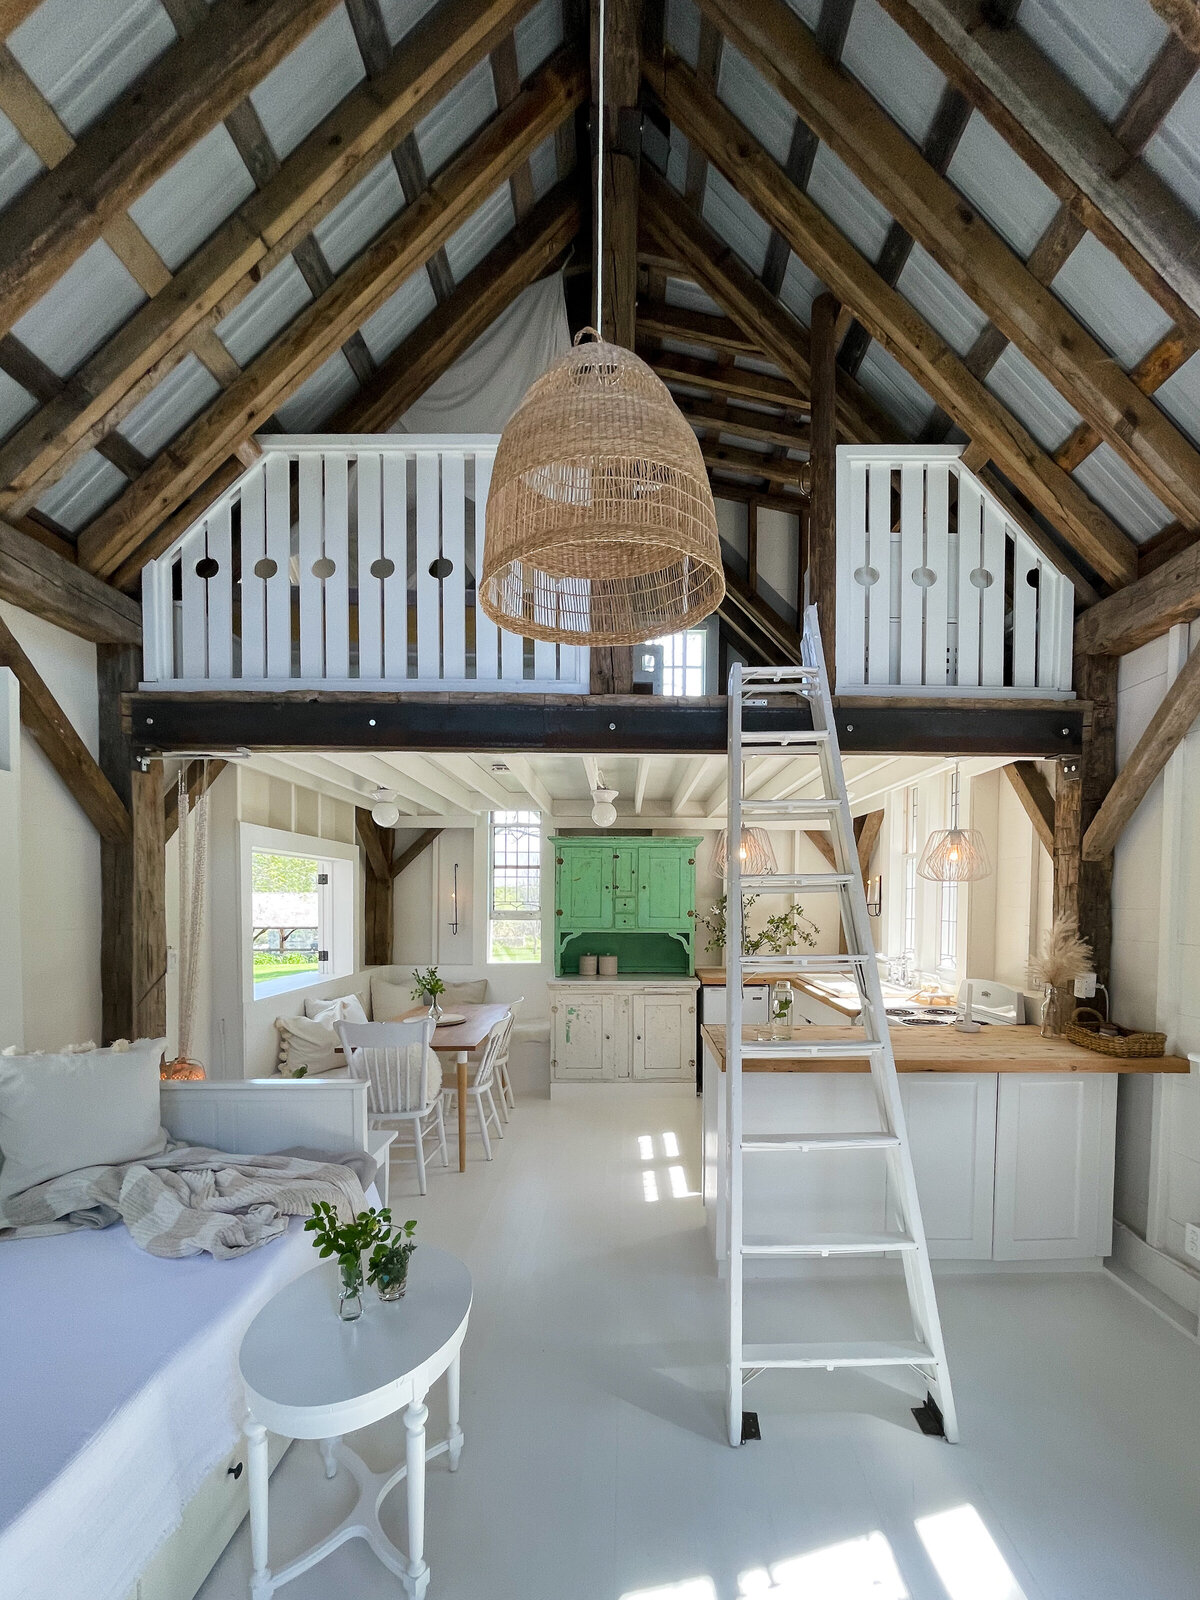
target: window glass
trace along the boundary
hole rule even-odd
[[[651,641],[663,648],[663,694],[673,696],[700,696],[704,694],[706,649],[708,636],[706,629],[690,629],[683,632]]]
[[[256,849],[251,853],[251,943],[255,998],[313,982],[330,973],[331,917],[331,863],[315,857]]]
[[[915,959],[917,939],[918,788],[914,785],[905,791],[905,832],[903,866],[903,926],[902,931],[903,953]]]
[[[541,907],[540,900],[541,856],[540,818],[536,811],[506,811],[492,813],[489,873],[489,959],[493,962],[538,962],[541,958]]]

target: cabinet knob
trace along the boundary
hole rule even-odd
[[[636,1039],[639,1043],[640,1042],[642,1037],[639,1033],[639,1035],[636,1035]]]
[[[687,911],[687,916],[690,918],[695,918],[696,914],[695,909]]]
[[[611,1036],[609,1035],[605,1035],[605,1039],[607,1043],[611,1041]]]
[[[695,858],[688,858],[687,864],[691,865],[695,865]]]
[[[564,864],[564,858],[560,856],[556,856],[556,864],[560,865]]]
[[[555,915],[559,917],[563,916],[563,910],[560,908],[556,910]]]

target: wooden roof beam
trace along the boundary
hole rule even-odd
[[[6,207],[0,238],[0,331],[7,331],[100,236],[106,226],[216,124],[335,7],[339,0],[215,0],[207,25],[170,47],[94,122],[62,162],[36,179]]]
[[[727,317],[697,311],[639,297],[637,308],[637,329],[639,334],[688,342],[716,350],[725,350],[741,354],[761,354],[758,345],[735,323]]]
[[[1028,817],[1040,842],[1053,860],[1054,855],[1055,801],[1044,776],[1037,764],[1027,760],[1021,760],[1007,765],[1002,769]]]
[[[1163,502],[1184,521],[1200,526],[1200,454],[1171,419],[1143,394],[1099,342],[1037,278],[997,231],[968,207],[952,184],[940,175],[866,90],[823,58],[811,33],[783,0],[701,0],[738,48],[984,312],[996,326],[1064,395]],[[1189,221],[1188,249],[1195,249],[1195,222]]]
[[[1193,543],[1145,575],[1082,613],[1075,625],[1074,646],[1076,656],[1122,656],[1167,633],[1175,625],[1188,623],[1200,616],[1200,543]]]
[[[79,534],[80,563],[103,576],[113,571],[141,547],[157,527],[238,445],[251,436],[330,354],[442,246],[482,203],[582,101],[586,76],[575,51],[563,51],[543,66],[517,99],[493,118],[438,176],[427,191],[397,216],[335,280],[330,289],[301,313],[244,371],[239,378],[170,443],[135,483]]]
[[[758,441],[782,448],[808,451],[811,440],[811,430],[805,425],[793,424],[780,415],[731,404],[723,406],[689,396],[678,396],[675,401],[687,420],[695,427],[715,436],[722,433]]]
[[[735,399],[776,405],[793,414],[808,415],[807,395],[787,379],[730,364],[721,365],[699,358],[656,349],[640,340],[635,348],[666,383],[699,388]]]
[[[1136,572],[1136,550],[1130,538],[1050,459],[1030,433],[970,374],[953,350],[871,266],[809,198],[788,182],[775,160],[715,97],[700,90],[690,69],[677,60],[669,63],[658,88],[669,115],[687,137],[703,145],[714,164],[764,220],[784,233],[797,253],[948,414],[954,415],[1040,513],[1061,530],[1068,543],[1109,582],[1119,586]]]
[[[0,521],[0,597],[28,612],[95,643],[141,644],[141,608],[132,600],[27,535]]]
[[[767,480],[769,483],[797,485],[807,478],[808,462],[785,457],[780,458],[768,453],[733,447],[702,439],[701,452],[707,466],[718,471],[727,471]]]

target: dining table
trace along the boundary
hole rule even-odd
[[[435,1027],[430,1046],[440,1056],[453,1056],[456,1069],[457,1103],[457,1129],[460,1173],[466,1171],[466,1105],[468,1085],[468,1064],[471,1053],[481,1047],[491,1032],[512,1008],[505,1004],[491,1003],[487,1004],[459,1004],[448,1009],[448,1014],[463,1017],[462,1022]],[[426,1013],[427,1008],[414,1007],[393,1021],[409,1021]]]

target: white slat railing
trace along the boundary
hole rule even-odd
[[[931,695],[1070,697],[1072,676],[1073,584],[1010,518],[998,500],[960,460],[961,446],[839,446],[837,472],[837,686],[839,694],[923,691]]]
[[[537,643],[498,629],[476,605],[476,579],[482,568],[485,506],[498,436],[263,436],[263,456],[143,573],[144,682],[159,689],[235,688],[250,689],[375,687],[589,692],[589,657],[586,647]]]

